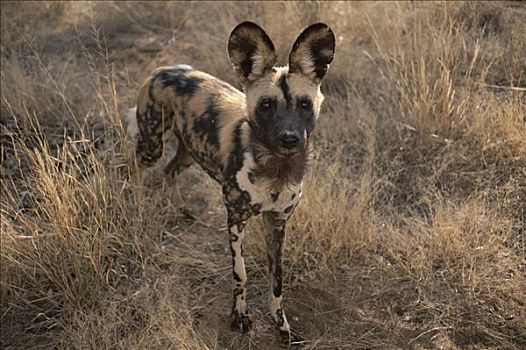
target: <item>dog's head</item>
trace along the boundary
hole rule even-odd
[[[290,52],[288,66],[275,67],[277,58],[273,43],[263,29],[253,22],[243,22],[233,29],[228,42],[228,55],[244,86],[250,126],[258,142],[267,148],[284,156],[297,154],[306,148],[308,139],[318,117],[323,97],[320,91],[320,85],[334,57],[335,41],[333,32],[326,24],[316,23],[306,28],[295,41]]]

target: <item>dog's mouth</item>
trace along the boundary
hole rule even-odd
[[[296,155],[298,155],[300,152],[300,150],[296,148],[294,149],[289,149],[282,147],[280,147],[279,151],[280,155],[281,155],[285,157],[290,157]]]

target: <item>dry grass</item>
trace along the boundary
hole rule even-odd
[[[228,330],[230,270],[223,210],[217,185],[196,167],[183,174],[173,186],[163,183],[151,189],[130,178],[119,112],[133,105],[136,89],[152,68],[167,63],[188,63],[236,84],[224,50],[229,31],[241,20],[255,20],[268,30],[284,60],[290,43],[304,26],[320,19],[330,24],[337,35],[337,57],[325,84],[326,102],[318,130],[315,156],[301,203],[290,222],[286,258],[285,301],[291,323],[304,336],[306,349],[519,349],[526,348],[526,7],[520,3],[121,3],[2,3],[1,102],[1,348],[156,349],[276,349],[276,336],[267,308],[266,257],[260,222],[254,219],[247,231],[249,301],[256,330],[249,338]]]

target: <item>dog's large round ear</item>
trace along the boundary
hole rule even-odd
[[[300,72],[316,83],[320,83],[321,80],[325,75],[334,57],[335,47],[335,38],[333,32],[327,24],[321,23],[316,23],[306,28],[299,36],[293,45],[289,58],[289,73]]]
[[[261,27],[254,23],[249,21],[238,24],[233,30],[228,41],[228,56],[234,67],[234,69],[241,79],[244,84],[252,82],[256,80],[271,69],[276,63],[277,58],[274,46],[270,38]]]

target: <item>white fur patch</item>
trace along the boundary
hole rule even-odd
[[[280,330],[286,331],[290,331],[290,327],[287,319],[281,305],[282,301],[282,296],[276,298],[273,294],[272,296],[270,305],[271,311],[271,313],[275,319],[275,320],[279,322],[279,320],[277,314],[277,310],[282,309],[283,314],[282,315],[283,321],[283,325],[280,326]]]
[[[300,63],[299,64],[301,68],[302,66],[303,73],[307,75],[311,74],[315,69],[314,60],[310,52],[305,52],[301,59]]]
[[[125,113],[123,122],[125,127],[128,139],[134,143],[135,143],[139,133],[136,116],[136,107],[135,107],[128,109]]]
[[[281,308],[282,298],[282,296],[276,297],[273,295],[272,294],[270,306],[272,315],[275,315],[277,311],[277,310]]]
[[[242,254],[241,243],[242,245],[242,239],[241,234],[239,238],[236,242],[231,243],[233,249],[236,255],[235,256],[234,270],[237,274],[241,280],[242,287],[245,283],[247,278],[246,275],[244,260]],[[234,228],[236,227],[232,227],[231,230],[238,230]]]
[[[264,67],[265,67],[265,59],[263,55],[258,51],[257,51],[251,56],[252,62],[252,70],[250,75],[251,79],[252,80],[253,80],[262,75]]]

